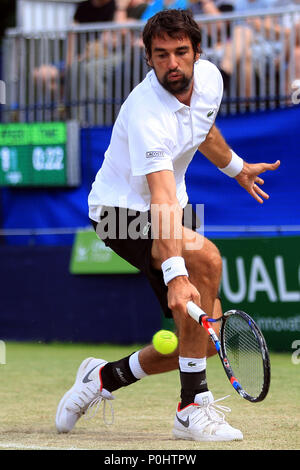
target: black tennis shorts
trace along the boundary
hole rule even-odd
[[[104,206],[102,210],[99,223],[90,220],[99,238],[110,248],[121,257],[145,274],[152,288],[158,299],[164,314],[168,318],[172,318],[172,313],[168,306],[167,299],[167,295],[168,289],[164,282],[162,271],[154,269],[151,263],[151,252],[153,239],[151,237],[151,215],[150,211],[144,212],[134,211],[126,208],[110,207]],[[189,207],[188,215],[183,210],[183,225],[195,231],[200,226],[200,222],[195,212],[189,204],[185,207]]]

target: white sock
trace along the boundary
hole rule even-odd
[[[179,355],[179,368],[181,372],[200,372],[206,369],[206,357],[202,358],[192,358],[180,357]]]
[[[137,351],[130,356],[129,361],[129,366],[133,375],[138,379],[140,379],[148,375],[143,371],[143,370],[140,364],[138,356],[140,351]]]

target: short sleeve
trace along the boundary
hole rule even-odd
[[[200,60],[196,64],[194,71],[195,75],[195,79],[198,87],[205,96],[206,101],[211,107],[215,109],[214,118],[215,118],[220,107],[222,101],[224,88],[222,75],[219,69],[214,64],[207,60]]]
[[[218,92],[218,108],[219,110],[222,100],[223,96],[224,88],[223,78],[220,71],[217,68],[217,74]]]
[[[132,175],[137,176],[145,175],[153,172],[165,170],[173,170],[172,154],[172,150],[174,146],[170,137],[170,130],[166,124],[165,119],[161,116],[160,118],[153,112],[143,117],[138,113],[129,120],[128,127],[128,141],[130,158]]]

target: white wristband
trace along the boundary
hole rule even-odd
[[[188,273],[185,264],[184,258],[179,256],[177,256],[169,258],[162,263],[161,268],[163,272],[164,281],[166,286],[173,278],[174,278],[178,276],[188,276]]]
[[[233,150],[231,150],[232,156],[232,158],[229,164],[224,168],[219,168],[219,170],[225,174],[230,177],[234,177],[236,176],[242,171],[243,167],[243,159],[236,154]]]

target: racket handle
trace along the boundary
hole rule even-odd
[[[193,302],[191,301],[190,300],[187,304],[187,310],[189,315],[197,322],[201,324],[202,323],[201,319],[203,318],[201,317],[207,316],[205,312],[198,306]]]

